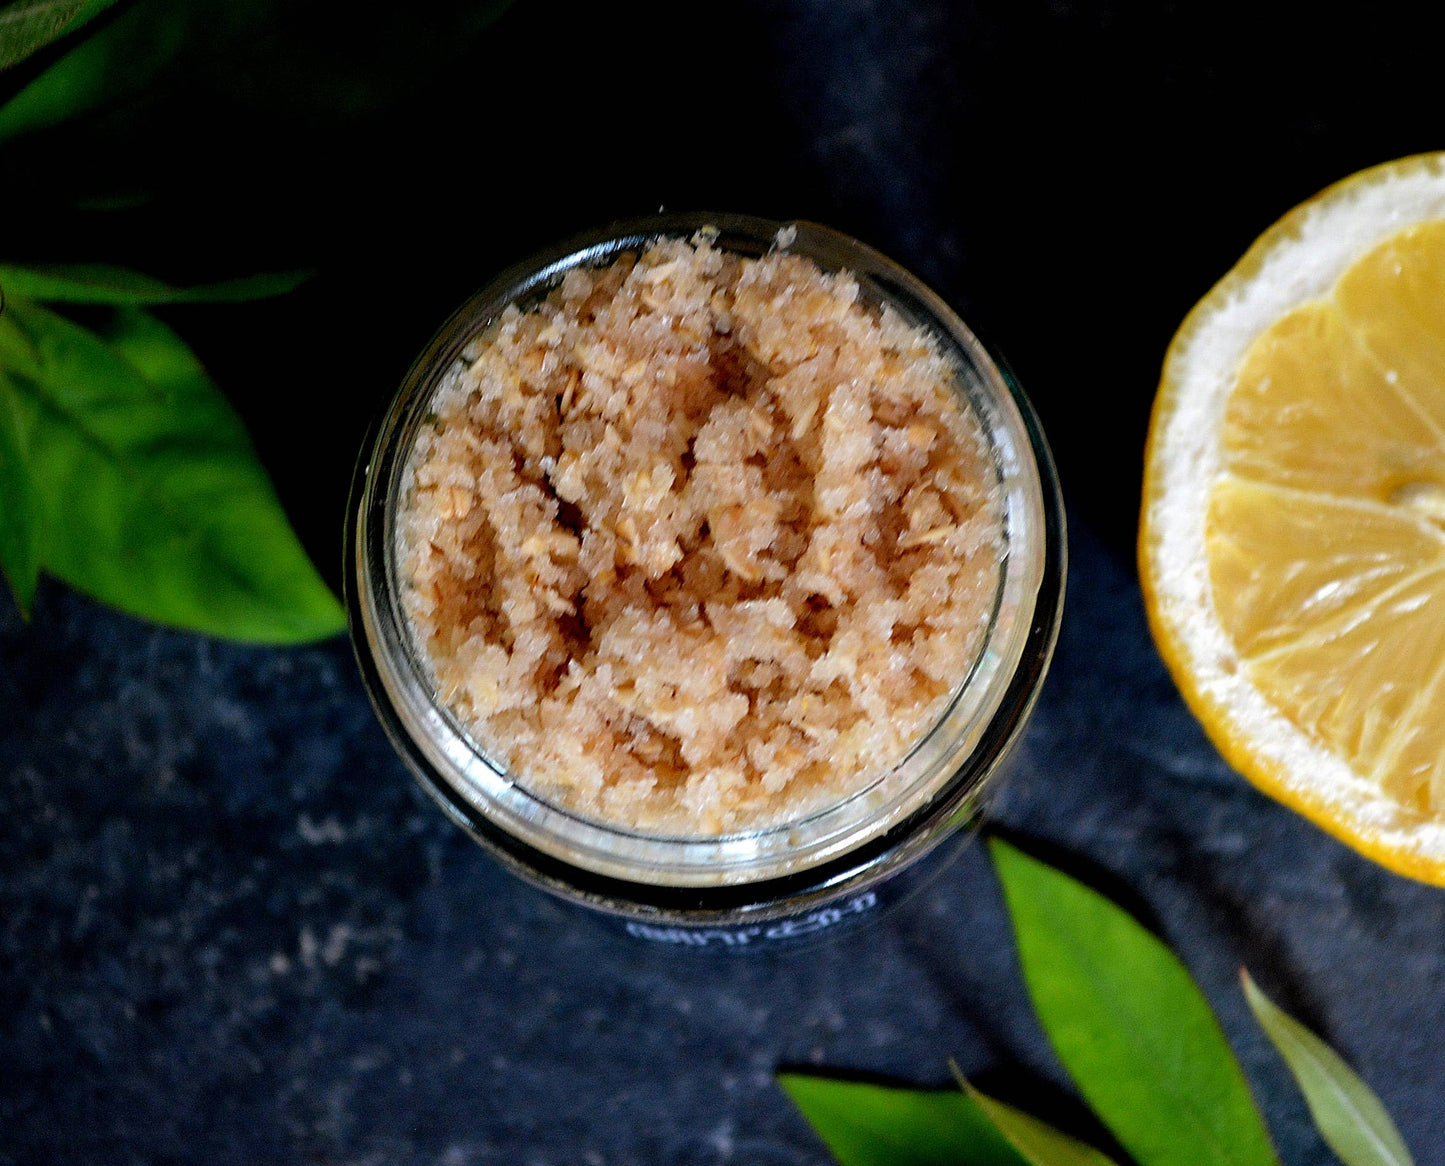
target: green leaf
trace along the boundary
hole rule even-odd
[[[24,299],[11,299],[0,326],[0,361],[8,364],[31,423],[29,457],[41,504],[41,566],[73,586],[126,611],[161,622],[238,640],[285,643],[313,640],[343,630],[345,614],[301,549],[241,423],[187,346],[164,325],[139,309],[121,310],[103,337]]]
[[[128,103],[215,102],[218,98],[223,111],[264,110],[292,119],[328,124],[366,114],[411,98],[428,78],[463,59],[475,38],[506,10],[509,0],[447,0],[427,6],[427,20],[417,20],[406,6],[368,6],[365,12],[338,17],[338,5],[320,0],[139,0],[93,36],[88,37],[0,107],[0,141]]]
[[[196,28],[209,21],[226,22],[229,10],[248,11],[250,4],[216,4],[198,0],[188,0],[185,5],[155,0],[140,0],[95,34],[84,39],[0,107],[0,141],[50,126],[143,91],[156,76],[174,63]]]
[[[996,839],[989,843],[1012,918],[1025,979],[1037,1013],[1060,1059],[1097,1115],[1141,1166],[1277,1166],[1278,1161],[1241,1070],[1210,1007],[1184,967],[1162,942],[1109,900],[1049,866]]]
[[[954,1062],[950,1066],[962,1090],[1031,1166],[1117,1166],[1111,1158],[1090,1146],[1067,1135],[1038,1119],[979,1091],[965,1078]]]
[[[0,501],[0,564],[22,614],[28,615],[38,582],[40,517],[39,508],[29,465],[28,444],[16,389],[0,368]]]
[[[956,1090],[919,1091],[796,1074],[779,1075],[780,1084],[826,1144],[841,1166],[1028,1166],[970,1099]]]
[[[1378,1097],[1324,1041],[1273,1003],[1258,987],[1245,970],[1240,971],[1245,995],[1254,1015],[1295,1076],[1322,1137],[1345,1166],[1413,1166],[1412,1158],[1391,1118]]]
[[[41,302],[128,306],[159,304],[237,302],[277,296],[291,291],[310,277],[309,271],[271,273],[186,288],[174,287],[152,277],[117,267],[101,265],[79,265],[27,267],[0,264],[0,291]]]
[[[0,70],[10,67],[77,28],[112,5],[116,0],[17,0],[0,10]]]

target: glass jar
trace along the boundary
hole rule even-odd
[[[625,223],[569,241],[505,272],[466,302],[429,343],[368,435],[358,465],[348,512],[345,581],[352,639],[368,692],[395,747],[420,782],[450,816],[513,872],[548,891],[612,917],[638,938],[689,947],[758,948],[818,935],[870,917],[914,880],[894,878],[947,840],[975,820],[1035,702],[1054,647],[1061,611],[1065,565],[1064,520],[1057,479],[1038,421],[1024,395],[944,301],[898,265],[847,235],[807,222],[785,224],[733,214],[662,215]],[[712,246],[746,256],[761,256],[779,241],[827,271],[851,271],[865,300],[885,306],[932,335],[958,367],[957,392],[982,425],[1000,490],[1005,543],[992,616],[978,657],[942,716],[902,762],[854,796],[787,824],[716,837],[664,837],[588,819],[534,795],[493,762],[431,690],[426,662],[401,604],[397,529],[406,463],[438,387],[471,342],[512,304],[525,308],[540,301],[574,266],[602,266],[661,237],[689,237],[704,227],[717,234]]]

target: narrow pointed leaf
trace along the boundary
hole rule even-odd
[[[476,37],[508,7],[510,0],[448,0],[428,5],[426,21],[413,20],[405,6],[370,6],[362,13],[314,0],[138,0],[105,27],[83,40],[0,107],[0,141],[36,131],[85,115],[98,115],[123,104],[138,106],[184,101],[220,102],[222,109],[279,112],[288,117],[332,125],[412,98],[419,83],[461,60]]]
[[[1322,1039],[1270,1001],[1245,970],[1241,974],[1245,996],[1258,1022],[1287,1063],[1299,1085],[1322,1137],[1345,1166],[1413,1166],[1413,1161],[1395,1125],[1378,1097]]]
[[[950,1061],[950,1066],[963,1092],[994,1125],[1005,1138],[1031,1166],[1118,1166],[1108,1156],[1090,1146],[1067,1135],[1027,1113],[982,1093]]]
[[[968,1095],[998,1130],[1031,1166],[1118,1166],[1110,1156],[1057,1130],[1035,1117],[969,1087]]]
[[[11,374],[33,417],[29,456],[41,501],[41,565],[56,577],[119,608],[157,621],[234,639],[262,642],[299,642],[331,635],[344,627],[344,614],[300,547],[240,421],[184,343],[159,321],[139,310],[122,311],[104,338],[30,302],[13,300],[6,312],[35,349],[33,366]]]
[[[0,9],[0,71],[15,64],[71,32],[113,4],[116,0],[15,0]]]
[[[842,1166],[1028,1166],[1025,1162],[970,1099],[956,1090],[919,1091],[804,1075],[786,1074],[778,1078],[781,1085]]]
[[[83,39],[0,107],[0,141],[49,127],[144,91],[157,75],[172,66],[198,27],[229,20],[231,10],[246,11],[251,5],[201,3],[196,0],[140,0],[102,29]]]
[[[1161,941],[1109,900],[1058,871],[995,839],[990,845],[1014,925],[1025,980],[1038,1015],[1059,1058],[1092,1108],[1140,1166],[1278,1166],[1277,1158],[1239,1066],[1210,1007],[1185,968]]]
[[[173,286],[148,276],[117,267],[98,265],[78,265],[34,268],[0,264],[0,286],[6,293],[41,302],[125,306],[164,304],[237,302],[277,296],[292,290],[311,276],[307,271],[278,272],[185,288]]]
[[[972,1089],[969,1095],[1019,1153],[1033,1166],[1117,1166],[1108,1156],[1092,1147],[1069,1136],[1024,1112]]]
[[[953,1062],[947,1064],[964,1093],[1031,1166],[1118,1166],[1110,1156],[1034,1117],[978,1090]]]
[[[30,470],[21,408],[14,386],[0,366],[0,566],[22,614],[28,615],[37,585],[39,568],[39,509]]]

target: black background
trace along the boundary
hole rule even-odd
[[[1360,860],[1232,776],[1184,711],[1146,637],[1132,563],[1144,430],[1164,348],[1186,311],[1273,220],[1332,181],[1368,165],[1442,145],[1438,50],[1412,9],[1157,4],[792,2],[699,6],[518,1],[491,29],[462,39],[436,11],[300,3],[263,35],[211,42],[119,108],[0,146],[0,252],[7,260],[116,262],[184,283],[305,265],[319,274],[295,294],[270,303],[168,310],[242,413],[312,556],[335,582],[347,480],[366,423],[447,313],[499,268],[572,231],[659,208],[729,210],[826,222],[882,249],[931,283],[1015,368],[1054,443],[1074,529],[1070,604],[1056,668],[998,816],[1007,828],[1126,900],[1181,951],[1221,1013],[1290,1164],[1330,1162],[1287,1078],[1241,1008],[1233,973],[1246,960],[1276,997],[1333,1040],[1384,1096],[1421,1164],[1444,1162],[1445,897]],[[824,1162],[826,1154],[770,1082],[780,1064],[815,1063],[937,1085],[947,1058],[1074,1130],[1098,1137],[1028,1016],[995,886],[977,848],[909,915],[807,958],[702,963],[619,942],[506,878],[416,794],[370,717],[344,643],[284,652],[242,648],[142,626],[46,584],[31,625],[0,615],[0,1162]],[[387,82],[359,104],[336,96],[355,74]],[[55,59],[55,51],[0,79],[2,98]]]
[[[219,313],[196,308],[173,314],[246,414],[299,525],[324,565],[331,566],[345,473],[366,416],[450,309],[497,269],[568,233],[657,208],[730,210],[826,222],[879,247],[931,282],[1017,368],[1052,434],[1092,433],[1093,441],[1055,440],[1074,504],[1121,550],[1132,537],[1144,426],[1163,351],[1181,317],[1273,219],[1331,182],[1370,164],[1439,146],[1438,65],[1410,10],[1317,6],[1021,3],[951,4],[839,2],[709,5],[584,5],[522,0],[491,29],[463,43],[376,4],[346,5],[345,19],[313,0],[253,38],[207,43],[122,108],[20,140],[0,150],[0,196],[11,260],[123,262],[176,280],[312,266],[320,276],[290,300]],[[326,88],[370,69],[386,79],[357,110]]]

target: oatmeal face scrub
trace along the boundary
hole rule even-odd
[[[358,654],[382,719],[425,786],[477,836],[549,888],[614,910],[695,924],[741,910],[776,916],[868,885],[921,854],[967,817],[1030,707],[1055,637],[1063,548],[1055,485],[1033,417],[971,334],[915,279],[858,243],[820,227],[698,215],[600,235],[505,275],[457,314],[416,364],[362,459],[349,536],[348,582]]]

